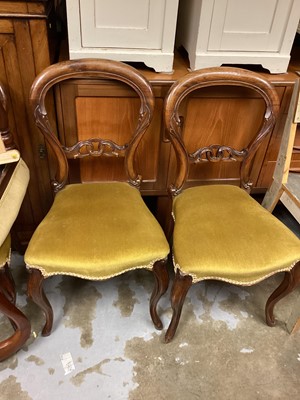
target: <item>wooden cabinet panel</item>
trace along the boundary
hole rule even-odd
[[[300,128],[299,123],[298,125],[295,137],[294,146],[298,146],[296,147],[298,148],[293,150],[292,158],[290,166],[290,169],[299,172],[300,170],[300,150],[298,150],[300,147]]]
[[[261,171],[257,181],[257,187],[264,191],[268,188],[272,181],[273,174],[279,150],[282,136],[290,102],[293,86],[287,83],[287,86],[278,86],[277,91],[281,90],[281,107],[279,116],[277,122],[267,146],[266,152],[263,160],[262,161]]]
[[[86,140],[95,137],[100,137],[103,139],[110,139],[119,145],[123,145],[129,142],[134,128],[133,122],[138,118],[139,98],[128,98],[96,97],[92,98],[86,97],[76,97],[75,102],[77,133],[77,140]],[[82,182],[91,181],[120,180],[126,180],[126,174],[123,166],[124,158],[98,157],[88,158],[80,160],[80,176]]]
[[[23,1],[15,2],[4,1],[0,3],[0,81],[4,84],[8,97],[9,125],[15,141],[19,148],[23,157],[30,169],[30,181],[26,197],[15,225],[15,232],[20,242],[27,243],[37,225],[48,211],[52,197],[49,183],[48,160],[39,158],[39,148],[44,145],[44,141],[34,123],[28,103],[28,98],[31,85],[36,75],[50,63],[47,36],[47,20],[46,13],[52,1],[36,2],[30,2],[30,11],[28,3]]]

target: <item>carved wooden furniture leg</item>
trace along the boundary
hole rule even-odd
[[[156,329],[160,330],[164,327],[157,313],[157,306],[158,302],[164,293],[167,291],[169,282],[169,275],[167,269],[167,260],[163,260],[155,263],[153,267],[153,272],[155,279],[155,283],[153,291],[151,296],[150,303],[150,313],[151,317]]]
[[[9,357],[16,352],[22,347],[29,337],[31,330],[31,326],[28,320],[25,315],[12,304],[6,297],[3,293],[0,293],[0,311],[12,321],[14,322],[14,326],[16,327],[15,332],[12,336],[7,339],[0,342],[0,361],[1,361]]]
[[[41,308],[45,315],[46,322],[42,331],[42,336],[48,336],[50,335],[53,323],[53,311],[51,306],[45,294],[43,288],[43,284],[44,278],[39,270],[29,270],[28,286],[27,291],[28,296]]]
[[[0,287],[0,291],[10,302],[14,304],[16,300],[16,297],[15,284],[11,274],[11,272],[7,264],[2,268],[0,270],[0,281],[1,283]]]
[[[173,311],[172,319],[166,333],[165,338],[165,342],[168,343],[172,340],[175,334],[179,321],[184,301],[187,293],[192,284],[192,277],[188,275],[184,276],[180,274],[179,270],[177,270],[172,288],[171,297],[171,304]]]
[[[0,271],[0,310],[4,315],[8,317],[15,331],[13,335],[0,343],[0,361],[9,357],[21,348],[27,340],[30,335],[31,327],[29,322],[25,315],[19,310],[15,306],[16,297],[15,286],[9,267],[6,264]]]
[[[300,283],[300,262],[298,262],[290,272],[285,272],[283,280],[276,290],[273,292],[267,301],[265,309],[266,321],[269,326],[275,326],[275,320],[273,312],[275,306],[277,302],[288,294],[292,292]]]
[[[15,304],[16,300],[16,293],[14,280],[13,280],[10,269],[7,264],[2,268],[0,270],[0,293],[1,293],[13,304]],[[13,320],[10,320],[11,323],[15,331],[16,329],[17,331],[17,326]]]

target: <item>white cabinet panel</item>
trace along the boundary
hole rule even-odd
[[[180,0],[179,16],[177,38],[177,44],[185,47],[189,54],[191,68],[195,69],[228,64],[260,64],[274,73],[286,72],[290,58],[290,53],[300,16],[300,0]]]
[[[177,20],[178,0],[66,0],[70,58],[73,59],[87,57],[104,58],[128,62],[133,61],[142,62],[160,72],[171,72],[173,65],[175,32]]]
[[[166,0],[108,0],[80,0],[81,18],[82,44],[85,47],[102,47],[145,48],[160,49],[162,44],[162,36],[164,24],[164,19]]]
[[[239,51],[270,51],[275,52],[280,50],[282,40],[284,37],[292,6],[293,0],[227,0],[218,0],[214,4],[211,27],[208,46],[208,50]]]

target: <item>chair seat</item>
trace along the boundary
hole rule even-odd
[[[10,255],[10,249],[11,241],[10,236],[9,234],[0,247],[0,268],[1,268],[9,261]]]
[[[206,279],[218,279],[233,283],[245,285],[253,284],[277,272],[290,270],[300,258],[300,240],[282,223],[275,217],[261,206],[244,191],[238,187],[227,185],[214,185],[210,186],[203,186],[187,189],[176,197],[173,207],[173,214],[176,221],[175,225],[173,242],[174,261],[175,267],[180,268],[182,273],[191,275],[194,282]]]
[[[47,215],[36,230],[25,254],[25,262],[31,268],[38,268],[45,277],[57,274],[63,274],[76,276],[88,279],[105,279],[135,268],[147,268],[151,269],[155,261],[165,258],[170,251],[162,229],[144,203],[138,190],[126,183],[113,182],[108,183],[74,184],[67,186],[57,194],[52,207]]]

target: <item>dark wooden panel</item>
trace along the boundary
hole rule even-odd
[[[7,91],[8,99],[9,125],[15,141],[19,148],[23,157],[30,169],[30,181],[25,199],[16,223],[16,232],[21,242],[27,242],[38,224],[43,218],[49,209],[52,199],[49,181],[49,171],[47,159],[40,159],[39,152],[40,146],[44,146],[44,140],[34,122],[28,103],[29,91],[36,74],[50,64],[48,45],[47,30],[47,21],[44,15],[31,20],[33,12],[40,13],[45,10],[46,2],[48,6],[52,1],[31,3],[31,11],[27,6],[27,2],[6,2],[0,2],[0,79],[4,84]],[[23,13],[22,18],[16,13]],[[7,14],[15,12],[15,16]]]

